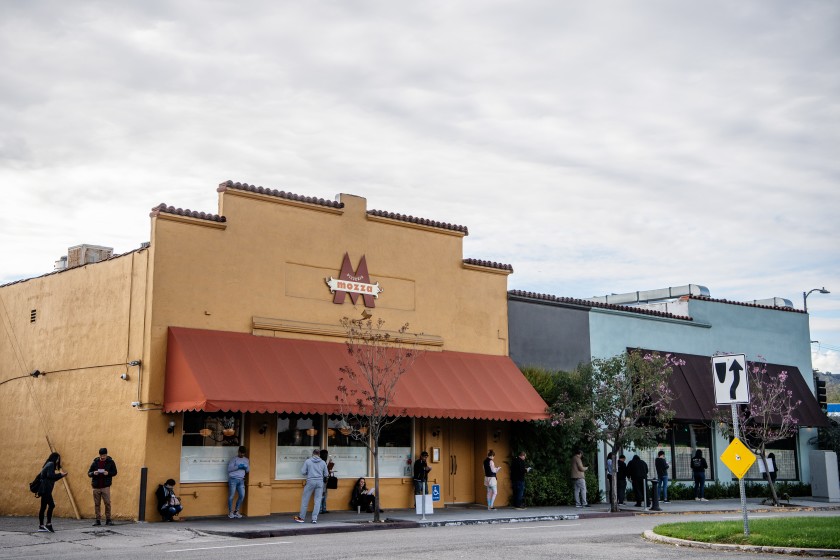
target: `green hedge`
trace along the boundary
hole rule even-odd
[[[556,472],[542,473],[533,471],[526,476],[525,499],[526,505],[535,506],[547,506],[574,505],[571,479]],[[585,477],[587,490],[587,501],[592,504],[599,503],[604,495],[598,490],[598,480],[594,474],[587,473]]]
[[[574,504],[571,479],[556,472],[542,473],[533,471],[526,477],[525,500],[527,506],[566,506]],[[704,496],[708,499],[740,499],[739,482],[720,483],[710,482],[705,485]],[[778,497],[784,494],[794,497],[811,495],[811,485],[797,482],[777,482],[776,487]],[[693,483],[671,482],[668,488],[668,500],[694,500]],[[604,495],[598,488],[598,481],[594,474],[586,473],[587,499],[590,504],[600,503],[604,499]],[[771,496],[767,484],[762,482],[745,482],[745,493],[748,498],[763,498]],[[628,482],[627,502],[635,501],[635,497]]]
[[[735,499],[740,498],[739,482],[734,481],[727,483],[707,482],[704,489],[704,495],[706,499]],[[798,482],[776,482],[776,495],[780,497],[784,494],[794,497],[811,495],[811,485]],[[671,482],[668,487],[668,500],[694,500],[694,490],[693,483]],[[770,496],[770,491],[767,484],[763,482],[754,482],[746,481],[745,486],[745,493],[747,498],[764,498]],[[628,484],[627,501],[636,500]]]

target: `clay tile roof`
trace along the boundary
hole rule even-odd
[[[226,222],[226,217],[215,214],[211,214],[203,212],[194,211],[187,209],[176,208],[172,206],[167,206],[164,202],[153,208],[150,216],[154,216],[160,213],[166,213],[219,222]]]
[[[468,235],[468,227],[447,223],[411,216],[378,210],[368,210],[367,214],[375,216],[432,227],[463,233],[465,236]]]
[[[513,269],[512,265],[508,264],[499,263],[492,261],[481,260],[477,259],[467,258],[468,259],[463,259],[463,263],[472,265],[498,269],[508,271],[512,273]]]
[[[568,304],[591,308],[598,308],[614,310],[635,313],[645,315],[690,321],[694,321],[691,317],[678,315],[652,310],[628,306],[610,304],[574,298],[562,297],[546,294],[542,294],[517,290],[510,290],[508,293],[509,297],[540,300],[544,301]]]
[[[794,308],[763,305],[746,302],[742,302],[723,299],[717,299],[706,296],[690,295],[689,298],[699,300],[725,304],[751,307],[781,311],[800,313],[807,313],[803,310],[799,310]]]
[[[235,189],[277,197],[295,201],[335,208],[343,208],[344,204],[337,201],[326,200],[322,198],[308,197],[284,191],[280,191],[259,186],[259,187],[245,183],[235,182],[229,180],[220,184],[217,191],[222,192],[227,189]]]

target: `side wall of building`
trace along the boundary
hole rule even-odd
[[[137,400],[141,367],[126,364],[142,357],[144,345],[143,330],[144,317],[145,279],[148,251],[140,250],[99,263],[87,265],[0,287],[0,383],[0,429],[5,441],[16,445],[0,455],[0,515],[35,515],[40,504],[28,491],[28,482],[37,474],[52,449],[60,453],[68,477],[56,484],[54,493],[58,515],[92,517],[93,510],[88,469],[100,447],[107,447],[119,467],[119,475],[114,479],[113,516],[128,519],[136,516],[139,491],[139,466],[145,462],[146,417],[130,405]],[[37,378],[27,375],[36,369],[43,373]]]
[[[587,363],[591,360],[592,352],[590,341],[589,309],[548,303],[542,304],[510,300],[508,306],[510,329],[510,357],[521,368],[533,366],[551,370],[571,371],[581,363]]]

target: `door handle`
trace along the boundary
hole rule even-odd
[[[452,455],[450,455],[450,473],[448,474],[453,475],[454,473],[454,456]]]
[[[455,458],[454,463],[454,470],[455,470],[454,474],[457,475],[458,466],[457,463],[457,455],[455,455],[454,458]]]

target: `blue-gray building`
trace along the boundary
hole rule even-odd
[[[745,354],[748,361],[764,361],[771,372],[788,371],[788,386],[802,402],[796,413],[802,427],[797,437],[772,444],[767,448],[775,453],[779,480],[810,481],[808,452],[815,447],[809,443],[826,420],[814,395],[808,315],[781,298],[750,302],[740,302],[712,299],[704,286],[689,285],[679,287],[615,295],[583,300],[515,290],[508,292],[510,356],[519,367],[536,366],[552,370],[568,371],[595,358],[608,358],[636,348],[674,354],[685,360],[686,364],[675,369],[671,379],[676,415],[667,437],[657,448],[637,451],[652,469],[657,450],[665,450],[670,463],[672,480],[688,483],[691,478],[689,460],[694,450],[701,449],[711,466],[706,479],[728,482],[734,478],[718,458],[730,442],[721,436],[712,419],[715,400],[711,357],[716,354]],[[756,463],[744,478],[762,480]],[[599,459],[604,464],[602,447]]]

